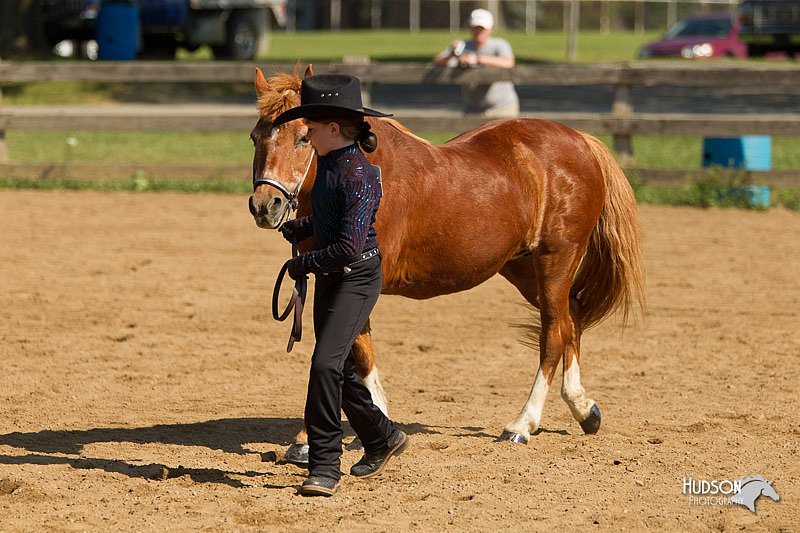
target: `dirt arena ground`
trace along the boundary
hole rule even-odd
[[[276,233],[256,229],[247,211],[245,196],[0,191],[0,531],[177,530],[475,531],[568,529],[581,531],[633,529],[795,531],[800,520],[800,397],[796,389],[800,378],[800,214],[783,211],[753,212],[642,207],[649,308],[637,327],[623,331],[612,320],[584,335],[583,384],[604,413],[600,434],[584,436],[559,395],[558,376],[545,409],[542,431],[527,446],[494,441],[526,399],[538,363],[512,323],[526,321],[529,313],[514,289],[499,277],[469,292],[422,302],[383,296],[373,317],[374,337],[392,415],[411,436],[414,444],[376,480],[345,479],[342,491],[333,499],[307,499],[295,494],[305,471],[281,461],[281,454],[301,424],[312,332],[289,356],[284,351],[289,325],[272,321],[268,306],[275,274],[290,250]],[[755,515],[743,506],[693,505],[682,491],[682,480],[733,480],[759,474],[772,481],[781,501],[760,497]],[[359,451],[344,452],[344,471],[361,456]]]

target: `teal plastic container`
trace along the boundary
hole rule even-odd
[[[771,170],[771,137],[767,135],[748,135],[736,137],[710,137],[704,139],[703,152],[703,167],[719,166],[758,171],[764,171]]]

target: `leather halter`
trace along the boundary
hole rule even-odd
[[[295,187],[294,191],[290,191],[285,185],[276,180],[268,178],[254,178],[253,183],[254,191],[261,185],[269,185],[281,192],[287,200],[287,206],[281,214],[279,219],[279,223],[276,227],[277,230],[289,219],[298,206],[296,198],[309,172],[316,150],[312,147],[311,153],[302,178]]]
[[[302,276],[296,281],[289,301],[282,314],[278,312],[278,302],[281,286],[288,267],[289,261],[287,261],[280,270],[273,290],[272,309],[273,318],[278,321],[284,321],[293,310],[293,324],[287,347],[287,353],[291,352],[295,342],[299,342],[302,337],[302,316],[307,290],[307,276]],[[253,178],[254,190],[261,185],[269,185],[280,191],[287,200],[287,205],[280,217],[280,222],[275,229],[279,229],[290,217],[297,208],[297,202],[296,198],[309,172],[315,152],[313,147],[302,178],[293,191],[291,191],[281,183],[275,180],[266,178]],[[298,257],[298,245],[296,238],[292,243],[292,258]]]

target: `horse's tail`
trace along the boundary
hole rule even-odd
[[[632,307],[637,303],[642,312],[645,307],[644,284],[644,270],[642,262],[640,230],[636,203],[633,191],[624,173],[606,146],[594,136],[582,133],[596,158],[605,178],[606,191],[604,205],[598,222],[591,236],[586,252],[573,282],[571,293],[581,304],[581,327],[585,330],[599,323],[618,309],[622,310],[622,324],[626,323]]]

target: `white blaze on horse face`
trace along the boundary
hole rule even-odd
[[[581,384],[580,373],[580,366],[574,354],[569,368],[565,369],[563,374],[561,395],[564,400],[570,409],[575,419],[579,422],[585,421],[589,416],[592,406],[596,403],[591,399],[586,397],[584,389]]]
[[[261,178],[268,179],[272,179],[276,181],[279,181],[277,174],[269,165],[269,154],[273,154],[275,154],[276,150],[275,150],[279,132],[280,132],[280,128],[272,128],[270,135],[267,141],[268,148],[267,152],[268,156],[263,169]],[[273,155],[273,160],[276,157]]]
[[[372,398],[372,402],[388,417],[388,401],[385,393],[380,381],[377,367],[373,367],[372,371],[362,380],[364,385],[366,386],[370,393]]]
[[[270,135],[267,142],[269,148],[267,160],[259,177],[263,179],[269,179],[279,182],[289,190],[294,191],[304,178],[308,160],[309,143],[303,143],[295,142],[295,139],[303,139],[307,130],[306,126],[301,126],[300,131],[296,134],[293,128],[279,127],[270,129]],[[291,139],[287,142],[294,148],[295,152],[303,154],[303,162],[296,166],[290,166],[289,173],[291,180],[285,180],[287,174],[284,169],[278,168],[277,162],[292,161],[286,152],[279,149],[280,137],[286,139],[287,135]],[[282,137],[281,132],[286,132]]]
[[[506,432],[513,433],[524,436],[526,440],[539,428],[542,416],[543,408],[549,389],[549,385],[540,367],[537,373],[527,401],[521,412],[516,419],[505,427]]]

